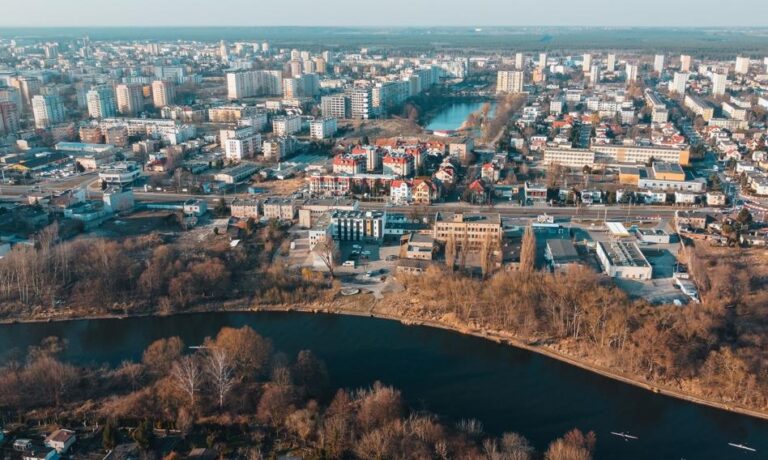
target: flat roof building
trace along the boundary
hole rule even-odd
[[[624,241],[616,241],[612,242],[597,242],[596,252],[604,271],[607,275],[615,278],[641,280],[648,280],[652,279],[652,267],[640,250],[637,244]]]

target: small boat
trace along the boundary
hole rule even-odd
[[[637,437],[624,432],[611,432],[612,435],[623,438],[625,441],[634,440],[638,440],[639,438]]]
[[[752,452],[756,452],[756,449],[752,448],[742,444],[732,443],[728,443],[729,446],[747,451]]]

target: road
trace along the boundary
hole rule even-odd
[[[491,212],[498,213],[503,217],[533,217],[543,214],[547,214],[556,218],[615,219],[643,218],[654,219],[669,219],[673,217],[676,210],[687,210],[692,208],[686,207],[662,206],[631,206],[623,205],[599,207],[563,207],[533,206],[523,207],[511,202],[496,203],[493,207],[473,205],[458,202],[436,203],[430,206],[394,206],[386,207],[381,203],[372,203],[360,202],[361,210],[380,210],[385,209],[389,212],[397,212],[407,214],[429,212]],[[65,180],[36,185],[3,185],[0,189],[0,196],[12,200],[30,192],[58,192],[93,183],[96,177],[94,172]],[[205,200],[209,205],[214,205],[220,198],[230,202],[235,198],[253,197],[247,194],[207,195],[195,195],[187,193],[157,192],[147,192],[140,188],[134,188],[134,194],[137,201],[156,202],[173,202],[184,201],[192,198]],[[88,192],[91,199],[101,198],[101,190],[90,187]],[[700,211],[711,212],[721,211],[711,208],[693,208]]]

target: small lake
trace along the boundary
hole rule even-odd
[[[427,124],[426,129],[431,130],[457,130],[466,121],[469,115],[480,110],[486,102],[491,102],[491,114],[495,106],[495,102],[489,101],[481,101],[479,102],[460,102],[451,104],[442,110]]]
[[[14,348],[23,349],[49,336],[58,336],[69,341],[63,359],[79,363],[108,363],[115,365],[126,359],[138,360],[147,345],[158,338],[180,336],[187,345],[196,345],[226,326],[238,327],[247,325],[274,342],[275,349],[293,356],[303,349],[311,349],[326,362],[333,386],[352,388],[371,385],[376,380],[399,387],[411,408],[431,410],[449,424],[464,418],[477,418],[483,422],[486,432],[494,434],[515,430],[525,436],[541,451],[549,442],[572,428],[597,432],[597,459],[706,459],[757,458],[768,450],[768,422],[676,400],[620,383],[536,354],[477,338],[425,327],[406,326],[396,322],[371,318],[299,313],[209,313],[179,316],[0,325],[0,355]],[[756,455],[726,446],[728,442],[742,443],[757,449]],[[610,435],[610,431],[627,432],[640,438],[636,441],[625,441]]]

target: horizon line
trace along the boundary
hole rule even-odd
[[[185,25],[162,24],[156,25],[128,24],[94,25],[8,25],[0,24],[0,29],[25,29],[90,28],[101,29],[124,28],[150,29],[171,27],[176,28],[316,28],[339,29],[374,29],[395,28],[399,29],[420,28],[502,28],[569,28],[610,29],[643,28],[652,29],[689,29],[730,28],[736,24],[702,25],[592,25],[568,24],[544,24],[530,25],[500,24],[474,24],[464,25],[446,24],[442,25],[434,24],[392,25],[319,25],[302,24],[264,25],[255,24],[251,25],[214,24],[206,25],[199,24]],[[768,25],[753,25],[745,26],[741,25],[740,29],[768,29]],[[732,31],[736,34],[740,31]]]

